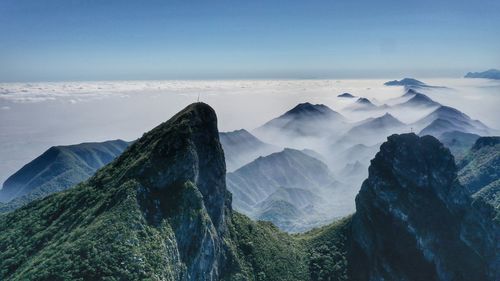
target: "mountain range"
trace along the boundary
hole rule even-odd
[[[312,225],[318,220],[318,208],[324,201],[320,198],[331,189],[335,188],[336,182],[328,166],[321,161],[301,151],[292,149],[284,149],[283,151],[259,158],[235,171],[227,174],[227,181],[228,189],[233,195],[233,205],[235,209],[255,219],[271,221],[283,230],[296,232]]]
[[[478,197],[470,197],[470,188],[459,183],[455,161],[448,149],[432,136],[420,137],[414,134],[391,135],[382,145],[369,167],[369,174],[356,198],[356,211],[353,215],[305,233],[290,235],[279,230],[270,222],[255,222],[232,209],[231,194],[226,187],[224,152],[220,143],[215,112],[206,104],[195,102],[133,143],[116,159],[97,171],[91,178],[73,188],[53,194],[0,217],[0,280],[273,280],[496,280],[500,277],[499,224],[492,218],[491,195],[495,188],[488,185],[475,193]],[[479,137],[474,146],[477,152],[496,141]],[[483,166],[482,153],[472,152],[467,159]]]
[[[419,87],[425,87],[428,85],[423,82],[412,78],[404,78],[400,80],[395,80],[389,81],[384,83],[385,86],[400,86]]]
[[[411,89],[428,88],[445,88],[447,87],[439,86],[435,86],[429,85],[423,82],[413,78],[404,78],[400,80],[394,80],[385,82],[384,85],[387,86],[403,86],[407,90]]]
[[[220,141],[225,153],[226,168],[232,180],[236,173],[245,178],[244,185],[236,186],[229,183],[229,188],[233,193],[234,207],[252,218],[270,221],[287,231],[303,231],[354,211],[353,200],[361,184],[367,175],[367,168],[382,142],[391,134],[408,132],[412,130],[420,131],[420,135],[431,134],[443,141],[451,150],[457,159],[463,156],[479,136],[473,133],[486,132],[481,125],[456,109],[444,107],[438,108],[417,122],[407,125],[388,113],[379,117],[371,117],[356,123],[348,123],[344,117],[340,117],[325,105],[316,105],[305,103],[299,105],[274,120],[279,120],[284,116],[290,121],[284,128],[274,127],[270,130],[272,138],[270,143],[263,142],[246,130],[219,133]],[[34,191],[15,198],[0,206],[0,212],[9,212],[32,201],[57,191],[65,189],[88,178],[93,172],[80,169],[81,165],[67,160],[61,161],[56,157],[47,161],[33,160],[36,164],[28,164],[46,172],[42,178],[57,188],[40,188],[32,186]],[[327,166],[328,172],[335,178],[331,194],[319,196],[306,188],[311,186],[300,181],[295,176],[315,169],[315,161],[302,161],[311,157]],[[403,96],[409,99],[402,104],[422,105],[411,101],[423,101],[432,107],[436,102],[416,90],[410,89]],[[248,164],[265,163],[260,156],[266,160],[273,159],[277,164],[264,165],[267,175],[260,174],[250,169],[242,169],[239,174],[234,172]],[[280,185],[263,180],[281,174],[286,175],[292,184]],[[38,173],[28,174],[31,169],[25,169],[15,173],[36,179]],[[310,201],[308,205],[292,201],[298,194]],[[266,157],[283,149],[275,143],[301,149],[288,149],[271,157]],[[61,182],[59,174],[73,176],[73,181]],[[295,134],[297,130],[288,131],[289,128],[302,128],[309,134]],[[257,199],[249,199],[248,195],[263,191]],[[287,162],[290,158],[292,163],[303,170],[289,168]],[[108,160],[114,159],[121,151],[116,151]],[[296,157],[290,157],[291,151],[295,151]],[[30,182],[39,182],[43,187],[43,181],[30,180]],[[76,156],[62,159],[80,159]],[[104,162],[94,168],[102,167]],[[294,141],[303,138],[302,142]],[[398,103],[392,107],[398,108]]]

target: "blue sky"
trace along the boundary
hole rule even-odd
[[[64,0],[0,0],[0,82],[23,81],[96,80],[157,79],[320,78],[398,78],[404,76],[429,77],[458,77],[469,71],[476,71],[500,67],[500,0],[456,1],[449,0],[393,1],[383,0],[289,1],[192,1]]]

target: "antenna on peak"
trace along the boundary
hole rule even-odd
[[[413,133],[413,127],[411,127],[411,133]]]
[[[200,94],[198,94],[197,101],[198,103],[200,100]]]

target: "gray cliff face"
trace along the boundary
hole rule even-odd
[[[126,182],[132,180],[137,181],[137,199],[146,219],[151,225],[158,226],[168,220],[175,235],[175,247],[180,259],[178,280],[220,280],[225,268],[227,247],[223,239],[227,232],[226,219],[231,213],[231,200],[225,186],[225,168],[224,155],[219,140],[215,111],[206,104],[198,103],[189,106],[169,120],[146,134],[135,143],[108,168],[121,173],[114,173],[117,177],[110,179],[101,177],[91,178],[90,185],[107,185],[109,181]]]
[[[486,217],[471,206],[472,201],[464,187],[459,184],[454,159],[448,150],[432,136],[419,137],[413,134],[392,135],[382,146],[370,166],[368,179],[364,182],[356,200],[356,213],[353,218],[352,237],[352,250],[350,254],[351,274],[354,280],[498,280],[498,232]]]

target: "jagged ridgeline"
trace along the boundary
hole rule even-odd
[[[187,107],[169,120],[147,133],[133,144],[118,158],[100,170],[88,180],[72,188],[31,203],[11,213],[0,216],[0,280],[256,280],[260,281],[355,280],[499,280],[499,224],[491,214],[495,199],[474,204],[469,191],[459,184],[454,160],[449,151],[433,137],[419,137],[413,134],[393,135],[381,147],[369,169],[369,175],[356,199],[356,214],[334,223],[302,234],[290,235],[280,231],[269,222],[255,222],[231,209],[231,194],[226,190],[224,153],[220,144],[215,112],[206,104],[196,103]],[[496,188],[485,187],[489,199]]]

